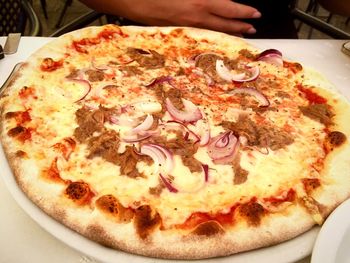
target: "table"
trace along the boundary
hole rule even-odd
[[[17,204],[7,189],[2,179],[0,179],[0,263],[10,263],[14,262],[19,263],[32,262],[41,263],[45,262],[56,263],[95,263],[97,261],[69,247],[45,231],[24,212]],[[342,44],[346,41],[338,40],[251,40],[250,42],[262,49],[273,48],[279,49],[283,53],[284,57],[297,60],[303,64],[316,69],[327,78],[350,100],[350,66],[350,57],[340,52]],[[0,86],[2,85],[16,63],[23,61],[32,53],[37,49],[52,39],[48,38],[28,37],[22,37],[19,48],[17,53],[7,56],[2,60],[0,60]],[[310,256],[297,262],[304,263],[310,262]],[[5,37],[0,37],[0,44],[4,45],[5,41]]]

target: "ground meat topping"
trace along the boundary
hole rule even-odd
[[[159,117],[163,116],[166,110],[165,102],[166,98],[169,98],[170,100],[177,109],[182,110],[183,110],[184,106],[181,98],[183,97],[181,90],[174,88],[170,88],[168,89],[163,86],[163,84],[158,84],[154,86],[155,97],[156,96],[159,102],[162,106],[162,110]]]
[[[92,158],[96,156],[100,156],[111,163],[118,164],[118,157],[119,139],[118,134],[114,131],[107,131],[96,137],[92,137],[88,142],[88,146],[89,152],[88,158]]]
[[[75,138],[80,142],[83,142],[93,135],[94,132],[101,132],[104,128],[104,113],[100,109],[91,111],[91,110],[86,107],[80,108],[82,109],[77,110],[76,115],[77,122],[79,126],[75,129],[74,134]]]
[[[222,82],[222,79],[217,75],[216,68],[216,61],[220,59],[222,59],[219,55],[213,54],[202,54],[198,56],[196,60],[196,67],[200,68],[207,74],[217,82]]]
[[[66,78],[71,79],[78,78],[80,70],[76,69],[71,69],[70,72],[66,77]]]
[[[133,147],[127,146],[125,152],[121,154],[118,155],[117,163],[120,165],[121,174],[125,175],[132,178],[140,177],[144,177],[145,176],[138,171],[136,166],[138,161],[142,158],[138,155],[137,155]]]
[[[85,73],[88,77],[88,79],[90,82],[103,81],[105,76],[103,72],[99,70],[89,70],[85,71]]]
[[[143,73],[141,69],[140,71],[140,68],[136,66],[125,66],[120,69],[124,72],[125,72],[127,76],[132,76],[141,75]]]
[[[147,69],[154,69],[163,67],[165,64],[165,57],[157,52],[153,50],[146,51],[141,49],[135,48],[128,48],[127,50],[127,54],[141,66]]]
[[[92,110],[86,107],[83,107],[76,111],[76,119],[79,126],[74,130],[74,135],[79,142],[83,142],[93,135],[94,132],[102,132],[104,129],[104,122],[110,119],[111,116],[119,113],[116,108],[108,108],[101,106],[97,110]]]
[[[291,134],[286,132],[279,128],[275,126],[266,124],[258,125],[248,118],[244,117],[239,117],[237,122],[224,121],[220,124],[225,128],[231,130],[237,137],[242,136],[246,137],[248,141],[248,146],[269,147],[273,150],[277,150],[282,148],[293,143],[294,139]]]
[[[302,113],[306,116],[312,119],[320,122],[326,125],[328,125],[332,124],[332,118],[334,115],[330,108],[327,104],[312,104],[308,106],[300,106],[299,108]]]
[[[252,53],[247,49],[241,49],[239,52],[240,55],[248,59],[253,60],[257,59],[258,56],[253,54],[254,53]]]
[[[152,142],[156,144],[162,145],[168,149],[174,154],[181,156],[183,164],[189,168],[191,172],[201,172],[203,168],[202,167],[202,163],[197,160],[194,156],[198,149],[198,145],[194,144],[189,141],[185,140],[184,137],[181,132],[177,132],[176,136],[177,137],[169,140],[163,137],[158,137],[152,138]]]
[[[159,181],[158,184],[154,187],[150,187],[149,189],[149,193],[152,195],[159,196],[163,190],[164,189],[166,188],[164,184],[160,178],[159,177]]]
[[[235,185],[242,184],[245,182],[246,182],[249,172],[241,167],[239,166],[233,166],[234,172],[234,183]]]

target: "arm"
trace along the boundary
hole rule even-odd
[[[333,13],[346,16],[350,16],[350,0],[318,0],[318,1],[324,8]]]
[[[254,8],[227,0],[169,0],[83,0],[79,0],[88,6],[100,12],[121,16],[129,19],[138,22],[148,25],[161,26],[166,26],[170,25],[177,26],[189,26],[205,28],[220,31],[231,33],[255,33],[253,26],[244,22],[238,20],[242,18],[258,18],[262,15]]]

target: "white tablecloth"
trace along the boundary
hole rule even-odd
[[[22,263],[26,262],[45,263],[88,263],[95,262],[95,260],[80,253],[66,245],[52,236],[44,230],[27,215],[16,203],[7,189],[3,181],[0,178],[0,263]],[[281,50],[285,57],[294,59],[320,72],[336,85],[339,90],[350,100],[350,57],[340,52],[342,44],[346,41],[334,40],[253,40],[252,43],[263,49],[268,48],[275,48]],[[17,53],[6,57],[0,61],[0,86],[3,84],[15,64],[24,60],[37,49],[50,40],[50,38],[44,38],[22,37],[19,48]],[[4,45],[5,38],[0,36],[0,44]],[[310,262],[309,257],[299,262]]]

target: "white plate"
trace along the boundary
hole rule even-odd
[[[58,239],[77,250],[102,262],[108,263],[123,262],[133,263],[170,262],[185,262],[180,260],[164,260],[144,257],[123,252],[107,248],[87,239],[61,224],[56,221],[46,214],[28,199],[18,186],[10,169],[2,148],[0,145],[0,160],[1,174],[8,189],[16,201],[25,212],[44,229]],[[309,231],[293,239],[274,246],[259,249],[226,257],[202,260],[198,262],[220,262],[224,263],[228,262],[243,263],[249,262],[252,263],[257,262],[261,263],[280,262],[294,262],[304,258],[310,254],[320,227],[314,227]],[[64,254],[61,259],[64,261]]]
[[[315,243],[312,255],[311,263],[318,263],[320,262],[325,263],[350,263],[350,198],[333,211],[325,222],[320,231]]]

